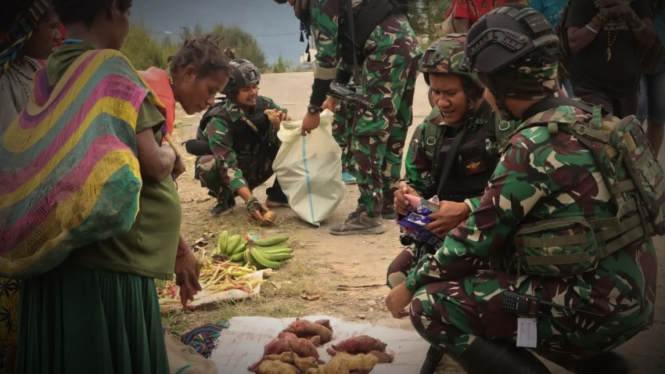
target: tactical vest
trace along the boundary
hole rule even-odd
[[[347,0],[341,0],[344,5],[344,10],[340,16],[339,27],[339,39],[340,47],[339,51],[341,59],[350,66],[354,66],[353,53],[355,48],[358,63],[362,64],[364,57],[363,50],[366,42],[373,31],[385,18],[392,14],[406,14],[408,10],[408,3],[415,0],[363,0],[357,5],[353,6],[353,33],[351,33],[351,28],[347,9],[348,3],[354,3],[357,1]]]
[[[615,217],[598,219],[579,217],[549,219],[521,225],[514,237],[516,252],[517,268],[529,274],[541,276],[564,276],[584,273],[595,270],[599,260],[621,249],[643,243],[651,236],[665,234],[665,174],[647,140],[641,125],[634,115],[621,119],[614,117],[603,117],[600,107],[590,107],[568,98],[549,99],[549,109],[565,105],[579,108],[591,115],[588,124],[572,114],[553,110],[538,112],[518,128],[515,133],[534,126],[546,126],[551,134],[561,131],[571,135],[592,152],[617,211]]]
[[[277,132],[272,130],[272,126],[269,122],[265,123],[255,123],[251,121],[244,115],[234,122],[226,108],[226,102],[224,101],[214,105],[205,113],[200,122],[197,134],[197,139],[207,140],[205,133],[206,128],[212,118],[220,119],[228,125],[233,135],[233,149],[236,153],[237,159],[241,169],[247,170],[244,168],[262,164],[267,159],[274,160],[281,143],[277,137]],[[268,108],[268,104],[260,95],[257,99],[257,103],[253,111],[256,113],[262,113]]]
[[[464,124],[465,133],[455,154],[451,154],[451,147],[457,132],[462,130],[438,124],[442,122],[433,117],[434,111],[428,118],[424,134],[425,152],[428,159],[432,161],[432,170],[426,181],[427,189],[427,196],[438,195],[439,199],[459,202],[482,195],[492,174],[499,160],[502,147],[514,130],[516,126],[514,122],[502,120],[491,111],[488,104],[484,103],[480,110],[480,116],[470,120],[470,123]],[[448,157],[456,158],[448,174],[442,182],[442,171]]]

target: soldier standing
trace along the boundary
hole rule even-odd
[[[662,225],[649,209],[663,209],[658,203],[650,203],[634,187],[645,180],[637,175],[648,176],[650,187],[663,173],[635,118],[619,119],[570,99],[553,97],[557,89],[557,54],[559,42],[544,16],[523,4],[499,6],[470,29],[466,47],[468,61],[486,87],[485,97],[504,119],[518,119],[523,121],[510,140],[482,198],[467,220],[451,231],[436,254],[422,260],[404,283],[394,288],[386,299],[387,306],[395,318],[407,313],[417,331],[430,343],[441,347],[469,373],[495,373],[550,373],[526,348],[516,347],[518,316],[513,309],[506,310],[507,290],[533,296],[557,306],[530,310],[519,322],[534,327],[535,335],[517,337],[522,347],[535,345],[539,354],[576,373],[628,373],[636,365],[612,350],[653,324],[657,264],[651,236],[653,227]],[[632,147],[625,147],[624,136],[610,136],[605,130],[630,128]],[[631,158],[640,155],[645,163],[633,163]],[[640,173],[628,174],[627,169],[639,168]]]
[[[380,217],[394,215],[393,199],[400,177],[402,153],[408,128],[412,120],[412,107],[418,61],[421,54],[418,42],[405,14],[407,9],[405,0],[375,0],[371,1],[351,0],[287,0],[294,7],[297,16],[314,35],[317,51],[314,78],[308,111],[303,120],[303,136],[318,127],[323,104],[333,79],[345,84],[350,80],[350,74],[337,74],[337,67],[340,60],[355,70],[355,83],[359,88],[360,97],[373,105],[366,107],[359,106],[356,114],[351,145],[358,170],[357,179],[360,195],[356,210],[350,214],[344,223],[332,226],[330,232],[335,235],[378,234],[386,231]],[[274,0],[285,4],[286,0]]]

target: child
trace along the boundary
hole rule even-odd
[[[218,216],[231,210],[235,205],[235,196],[239,195],[246,203],[251,216],[258,221],[263,222],[263,214],[267,211],[266,207],[285,206],[289,203],[277,180],[267,191],[266,206],[262,205],[252,194],[252,190],[268,180],[273,174],[272,165],[281,144],[276,134],[282,121],[287,118],[284,110],[269,98],[258,95],[260,74],[256,66],[247,60],[237,59],[232,62],[234,72],[229,84],[224,92],[228,99],[211,107],[201,121],[199,138],[208,142],[207,154],[197,154],[196,175],[200,180],[203,187],[207,187],[218,200],[211,212],[213,216]]]
[[[74,250],[64,262],[48,272],[23,280],[17,373],[151,373],[168,374],[169,370],[154,279],[169,279],[175,271],[182,297],[190,298],[196,293],[198,272],[197,260],[186,246],[178,245],[181,217],[180,201],[171,176],[176,170],[176,154],[170,147],[161,144],[164,118],[159,109],[163,108],[123,55],[118,52],[129,30],[129,14],[133,0],[53,0],[55,8],[67,30],[69,39],[55,52],[38,78],[48,82],[40,86],[40,96],[31,98],[31,104],[40,105],[61,90],[70,90],[64,97],[94,114],[101,107],[107,115],[91,116],[92,126],[114,126],[125,131],[130,123],[136,134],[124,132],[117,136],[135,137],[136,150],[142,183],[139,195],[139,211],[128,232]],[[183,91],[188,95],[187,108],[202,110],[214,100],[214,94],[226,85],[230,71],[227,59],[216,57],[193,62],[179,72],[183,77]],[[58,118],[54,115],[44,117],[44,121],[54,120],[54,127]],[[54,113],[62,114],[56,101]]]
[[[33,85],[33,75],[43,65],[37,60],[44,60],[48,58],[60,38],[57,28],[59,20],[49,0],[22,0],[3,5],[3,11],[0,17],[0,132],[4,131],[26,105]],[[18,338],[19,300],[20,281],[0,278],[0,352],[5,352],[4,369],[5,374],[14,373],[15,352]]]

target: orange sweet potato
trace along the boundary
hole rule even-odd
[[[351,354],[357,354],[362,353],[366,354],[372,351],[384,352],[387,345],[379,340],[366,335],[361,335],[363,336],[359,336],[347,339],[335,345],[332,345],[333,350],[339,352],[345,352]]]
[[[320,344],[325,344],[331,341],[333,333],[331,329],[326,326],[331,326],[328,320],[317,321],[321,323],[315,323],[302,319],[298,319],[283,331],[294,333],[300,338],[310,338],[314,336],[320,336]]]
[[[315,346],[310,340],[302,338],[293,339],[288,341],[291,350],[299,356],[302,357],[313,357],[318,360],[319,358],[319,354]]]

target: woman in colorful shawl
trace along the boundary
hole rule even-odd
[[[25,279],[22,284],[17,372],[28,374],[135,373],[168,374],[169,369],[154,279],[170,279],[175,271],[177,282],[187,298],[197,292],[198,262],[187,246],[178,246],[181,220],[181,206],[172,176],[177,163],[175,151],[162,142],[163,107],[119,50],[129,30],[129,16],[132,0],[53,0],[55,8],[67,30],[68,39],[49,59],[46,68],[38,73],[33,96],[26,112],[21,113],[21,121],[30,121],[32,110],[41,105],[50,114],[39,118],[61,127],[63,121],[68,121],[62,132],[112,126],[124,131],[120,136],[134,140],[142,184],[138,196],[139,208],[130,231],[74,250],[60,265],[45,273]],[[200,101],[199,106],[204,108],[228,82],[229,66],[225,58],[210,64],[206,75],[192,75],[188,81],[192,95]],[[99,138],[94,149],[110,145]],[[69,123],[86,119],[92,123]],[[79,142],[88,141],[83,134]],[[74,114],[71,108],[80,108]]]
[[[57,27],[59,20],[49,0],[15,0],[3,5],[0,17],[0,132],[4,131],[26,105],[32,90],[33,75],[42,66],[38,60],[45,60],[52,52],[59,38]],[[21,283],[17,280],[0,278],[0,351],[4,352],[4,364],[0,366],[4,368],[5,374],[14,373],[14,363],[18,332],[19,287]]]

